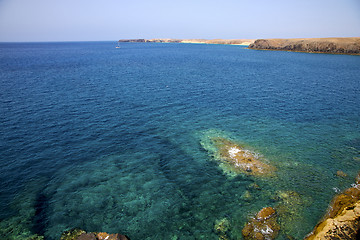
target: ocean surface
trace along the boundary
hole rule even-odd
[[[317,54],[250,50],[242,46],[193,44],[123,43],[118,50],[115,42],[68,42],[64,43],[0,43],[0,229],[1,239],[17,236],[21,239],[34,234],[44,235],[47,240],[59,239],[62,231],[77,227],[90,231],[101,231],[126,234],[133,240],[156,239],[219,239],[213,225],[225,217],[231,225],[227,233],[228,239],[242,239],[241,231],[247,221],[263,207],[285,205],[289,215],[280,219],[281,230],[278,240],[290,236],[299,240],[310,232],[326,211],[330,201],[336,193],[351,186],[360,168],[360,56]],[[225,136],[262,155],[269,163],[277,168],[276,177],[264,178],[240,174],[233,178],[224,173],[214,158],[199,142],[210,136]],[[340,177],[335,174],[341,169],[348,177]],[[285,195],[296,196],[288,201],[280,198]]]

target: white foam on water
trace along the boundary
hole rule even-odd
[[[235,158],[236,154],[242,151],[240,149],[236,147],[231,147],[233,148],[230,148],[228,152],[231,158]]]

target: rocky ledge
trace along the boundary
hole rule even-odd
[[[322,221],[316,225],[314,229],[304,240],[313,240],[348,239],[360,239],[360,173],[356,179],[356,184],[346,190],[342,193],[334,197],[325,216],[324,216]]]
[[[360,37],[352,37],[348,38],[314,38],[292,39],[258,39],[253,43],[249,45],[248,49],[269,50],[273,50],[294,51],[299,52],[322,53],[341,54],[345,54],[360,55]]]

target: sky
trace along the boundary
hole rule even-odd
[[[269,38],[343,37],[360,37],[360,0],[182,0],[178,1],[174,0],[0,0],[0,42],[70,41],[111,41],[120,39],[137,38],[149,39],[153,38],[206,39],[246,39]]]

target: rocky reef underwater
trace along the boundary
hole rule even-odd
[[[253,216],[249,220],[242,229],[242,237],[247,240],[265,240],[276,239],[281,231],[283,239],[297,239],[291,235],[294,228],[301,225],[301,212],[309,203],[308,199],[304,199],[300,194],[295,191],[290,190],[286,191],[280,190],[272,197],[275,203],[273,207],[269,206],[263,208]],[[209,153],[226,175],[230,177],[234,177],[239,174],[253,176],[258,178],[269,177],[276,177],[277,168],[261,155],[261,154],[249,149],[233,140],[225,134],[217,131],[210,131],[201,141],[202,147]],[[359,173],[354,184],[349,188],[335,196],[331,202],[325,215],[322,219],[315,227],[313,231],[307,235],[304,239],[308,240],[319,239],[360,239],[360,173]],[[232,227],[228,218],[224,218],[216,221],[214,229],[218,234],[220,240],[233,239],[230,234]],[[337,171],[337,177],[348,177],[345,173],[341,171]],[[250,199],[251,195],[247,191],[245,198]],[[256,188],[260,186],[255,185]]]
[[[229,181],[235,178],[251,178],[252,182],[240,196],[240,200],[250,205],[257,206],[257,210],[245,213],[247,220],[237,218],[236,214],[223,216],[214,221],[212,232],[221,240],[243,239],[250,240],[292,239],[300,239],[293,235],[303,223],[303,219],[307,216],[303,215],[304,209],[311,205],[312,200],[291,189],[281,189],[270,191],[264,188],[263,182],[269,182],[274,185],[281,184],[281,173],[283,166],[272,159],[268,159],[253,147],[234,138],[227,133],[217,130],[210,130],[201,133],[199,139],[200,146],[206,153],[210,162],[215,163],[211,166],[217,167]],[[337,194],[332,200],[326,213],[321,220],[315,227],[312,232],[305,236],[305,240],[322,239],[359,239],[360,235],[360,173],[351,187]],[[35,198],[39,197],[38,189],[28,188],[25,193],[32,197],[27,201],[21,201],[21,195],[15,201],[17,214],[0,222],[0,239],[7,240],[41,240],[46,238],[41,234],[44,226],[37,225],[42,215],[34,204],[36,204]],[[64,231],[61,235],[60,240],[131,240],[131,231],[127,236],[122,233],[90,232],[81,229],[75,228]],[[255,203],[258,199],[255,194],[260,191],[269,201],[267,206],[260,207]],[[344,172],[338,171],[337,176],[341,178],[348,177]],[[172,239],[189,239],[174,234]]]

